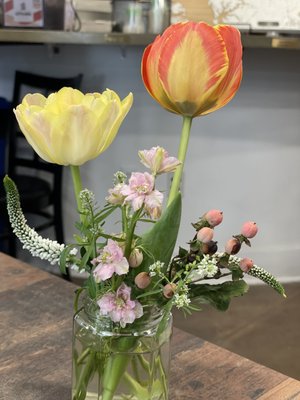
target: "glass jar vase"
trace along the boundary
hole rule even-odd
[[[83,307],[74,315],[73,336],[72,398],[74,400],[168,400],[169,369],[170,363],[170,340],[172,329],[172,314],[165,315],[155,306],[144,307],[144,314],[132,324],[127,324],[125,328],[121,328],[118,324],[113,323],[110,319],[99,315],[99,308],[96,302],[91,300],[86,300]]]

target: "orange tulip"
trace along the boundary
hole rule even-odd
[[[161,36],[157,36],[153,43],[145,49],[142,61],[142,76],[145,86],[153,98],[162,106],[172,112],[185,116],[195,117],[210,113],[226,105],[234,96],[239,87],[242,76],[242,47],[239,31],[232,26],[226,25],[211,26],[203,22],[187,22],[171,25]]]

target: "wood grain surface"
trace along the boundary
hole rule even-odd
[[[1,273],[0,290],[0,400],[71,400],[71,347],[73,300],[75,285],[0,253],[0,269]],[[300,382],[251,361],[180,330],[174,329],[172,349],[172,363],[170,387],[170,400],[242,400],[246,399],[275,400],[300,400]]]

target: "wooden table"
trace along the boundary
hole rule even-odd
[[[73,294],[75,288],[73,284],[0,253],[0,400],[71,400],[71,347]],[[293,400],[300,399],[300,382],[186,333],[174,328],[170,400],[242,400],[246,399]]]

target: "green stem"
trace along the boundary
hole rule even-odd
[[[77,205],[80,216],[81,222],[83,218],[83,215],[81,214],[82,208],[80,197],[80,193],[82,190],[82,183],[79,166],[74,166],[70,165],[72,177],[74,192]]]
[[[112,400],[115,394],[116,389],[126,370],[127,366],[130,361],[132,357],[130,353],[128,353],[129,349],[135,344],[137,338],[129,337],[125,337],[119,341],[118,348],[118,354],[112,355],[109,358],[105,366],[102,383],[103,387],[102,400]]]
[[[134,235],[135,228],[140,216],[142,212],[142,208],[141,208],[134,213],[132,217],[131,222],[127,230],[126,237],[126,241],[125,250],[124,254],[127,259],[130,255],[132,248],[132,243]]]
[[[127,213],[126,206],[122,206],[121,208],[122,216],[122,230],[126,235],[127,231]]]
[[[169,206],[175,198],[180,188],[182,176],[188,145],[192,122],[192,117],[188,116],[183,116],[183,122],[180,143],[178,153],[178,160],[181,161],[181,165],[178,166],[174,174],[170,190],[167,206]]]
[[[94,359],[95,355],[94,354],[90,352],[85,365],[82,368],[81,376],[77,382],[76,388],[72,398],[74,400],[84,400],[86,397],[86,393],[88,385],[89,382],[94,371]]]
[[[161,349],[160,347],[158,358],[156,361],[157,361],[160,372],[160,377],[162,382],[164,393],[164,398],[167,399],[168,397],[168,387],[166,373],[164,369],[163,363],[162,362],[162,358]]]
[[[74,309],[75,314],[78,310],[79,298],[81,294],[85,289],[82,287],[78,288],[75,292],[74,307]]]
[[[79,358],[78,356],[77,363],[78,365],[81,364],[90,353],[91,352],[90,348],[88,348],[84,350],[80,356]]]

